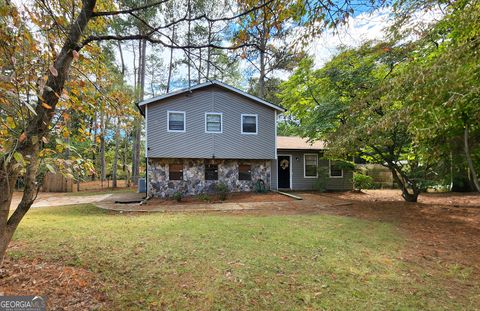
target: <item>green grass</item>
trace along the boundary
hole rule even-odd
[[[414,269],[398,259],[405,244],[402,234],[392,225],[349,218],[323,215],[287,216],[254,216],[171,214],[113,214],[97,209],[91,205],[34,209],[24,219],[14,238],[22,246],[20,250],[12,251],[9,256],[37,257],[70,265],[83,267],[97,273],[116,309],[223,310],[343,310],[347,309],[364,310],[472,309],[475,302],[472,296],[451,298],[439,280],[429,274],[420,280],[411,278],[410,274]],[[448,267],[443,275],[469,277],[460,267]]]

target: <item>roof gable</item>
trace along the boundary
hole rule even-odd
[[[215,85],[232,92],[240,95],[256,102],[260,104],[264,105],[281,112],[285,112],[285,109],[277,105],[273,104],[253,95],[247,93],[234,87],[224,83],[216,80],[212,80],[204,83],[198,84],[189,88],[182,89],[172,92],[158,96],[147,99],[140,102],[137,105],[141,112],[144,113],[145,105],[152,103],[156,103],[171,97],[179,95],[184,93],[189,92],[207,87]]]

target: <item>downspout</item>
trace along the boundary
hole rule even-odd
[[[146,158],[146,163],[145,178],[145,182],[146,192],[145,192],[146,194],[145,199],[148,199],[149,198],[148,191],[148,187],[149,189],[148,184],[148,159],[149,159],[147,155]]]

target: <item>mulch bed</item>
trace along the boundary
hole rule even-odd
[[[237,193],[229,193],[226,200],[223,202],[230,203],[238,203],[261,202],[287,202],[292,201],[292,198],[276,193],[272,192],[265,193],[239,192]],[[221,203],[220,199],[214,195],[209,195],[209,200],[204,200],[199,196],[187,196],[182,198],[180,202],[176,202],[175,200],[171,199],[167,199],[153,198],[148,201],[147,205],[153,206],[158,205],[162,206],[164,205],[173,206],[175,205],[211,203]]]
[[[96,279],[94,274],[86,270],[80,268],[64,266],[59,264],[44,262],[40,260],[31,261],[12,259],[6,258],[4,262],[5,269],[4,274],[0,279],[0,295],[23,295],[28,296],[35,295],[39,295],[47,299],[47,310],[94,310],[102,308],[108,309],[109,303],[106,296],[103,292],[101,283]]]

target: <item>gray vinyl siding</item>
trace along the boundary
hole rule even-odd
[[[277,175],[278,167],[278,161],[279,160],[276,159],[272,160],[271,173],[271,179],[270,186],[271,184],[271,189],[276,190],[278,190],[278,173]]]
[[[304,178],[304,154],[318,154],[319,158],[318,162],[319,168],[319,175],[324,174],[324,178],[326,182],[325,188],[328,190],[338,191],[343,190],[351,190],[353,187],[353,170],[343,170],[343,178],[333,178],[329,177],[329,161],[321,159],[319,151],[300,151],[278,150],[278,155],[291,155],[292,159],[291,182],[291,190],[316,190],[315,184],[318,178]],[[272,164],[272,188],[277,189],[278,182],[277,175],[278,166],[276,160]]]
[[[212,86],[199,90],[195,90],[191,93],[183,94],[169,98],[157,103],[148,104],[146,115],[147,147],[147,157],[152,158],[203,158],[236,159],[275,159],[275,110],[270,107],[260,104],[242,96],[216,86]],[[167,132],[167,111],[185,111],[186,117],[185,132]],[[223,113],[223,133],[205,133],[205,112],[218,112]],[[241,134],[241,114],[258,114],[258,126],[256,135]]]

